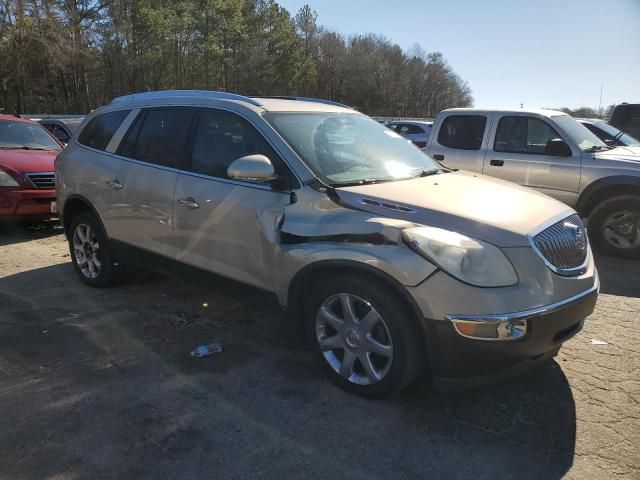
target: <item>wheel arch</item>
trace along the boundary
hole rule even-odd
[[[632,176],[623,176],[621,175],[602,178],[593,182],[583,191],[579,197],[576,205],[576,209],[581,216],[586,218],[590,216],[597,205],[608,198],[621,195],[636,195],[640,196],[640,176],[636,177]]]
[[[400,282],[384,271],[358,261],[350,260],[320,260],[304,267],[296,273],[289,285],[286,306],[288,312],[296,318],[300,318],[304,313],[305,300],[311,292],[311,287],[331,275],[343,275],[348,272],[361,274],[378,280],[389,286],[398,296],[403,301],[404,305],[413,316],[415,325],[422,335],[423,345],[428,355],[426,337],[428,333],[425,323],[422,319],[422,313],[417,303]]]
[[[88,199],[78,194],[73,194],[66,199],[62,210],[62,224],[67,235],[69,234],[69,230],[73,216],[81,213],[88,212],[93,214],[99,223],[104,233],[108,236],[106,230],[98,212]]]

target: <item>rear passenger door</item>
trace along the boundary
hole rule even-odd
[[[119,200],[111,208],[112,226],[109,232],[111,238],[173,259],[176,253],[173,236],[173,194],[178,174],[178,169],[183,166],[188,135],[194,112],[193,108],[179,107],[161,107],[142,110],[118,149],[117,154],[125,160],[118,177],[111,186],[118,192]]]
[[[441,162],[447,167],[460,169],[482,173],[485,149],[488,139],[488,128],[489,120],[488,116],[481,114],[449,114],[441,123],[436,138],[431,139],[428,153],[433,158]]]
[[[497,124],[485,162],[483,173],[538,190],[570,205],[575,203],[579,186],[580,174],[580,155],[574,154],[568,157],[553,156],[546,153],[546,147],[549,140],[562,138],[550,124],[541,118],[524,115],[497,115],[495,120]]]
[[[290,187],[294,177],[262,134],[244,118],[233,112],[217,109],[203,109],[198,112],[194,128],[192,146],[187,167],[188,171],[179,175],[174,194],[175,236],[177,259],[191,265],[269,290],[273,289],[272,280],[274,268],[274,246],[277,224],[282,218],[284,208],[290,201]],[[250,154],[262,154],[268,157],[274,165],[280,181],[273,185],[232,180],[227,175],[228,166],[237,159]]]
[[[121,171],[126,162],[114,154],[123,135],[136,117],[138,110],[127,109],[112,111],[94,116],[83,128],[77,139],[77,143],[84,148],[74,149],[67,149],[62,153],[67,155],[66,170],[74,176],[73,192],[85,198],[95,207],[109,236],[117,227],[113,220],[117,207],[123,200],[122,192],[115,188],[113,181],[121,177]],[[65,188],[65,175],[59,179],[59,188]]]

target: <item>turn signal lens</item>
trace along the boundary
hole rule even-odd
[[[483,340],[490,340],[503,341],[516,340],[524,336],[527,330],[527,320],[506,320],[502,321],[490,320],[452,320],[454,327],[459,334],[465,337]]]

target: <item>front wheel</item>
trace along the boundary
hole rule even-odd
[[[362,396],[375,397],[399,390],[414,381],[423,364],[424,356],[420,334],[412,315],[402,300],[380,281],[366,277],[348,276],[338,279],[328,279],[322,282],[313,290],[307,303],[306,320],[306,330],[314,357],[331,381],[346,390]]]
[[[600,203],[594,210],[589,221],[589,230],[592,242],[597,249],[614,256],[630,258],[640,258],[640,196],[625,195],[611,198]]]

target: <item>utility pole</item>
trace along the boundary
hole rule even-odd
[[[600,97],[599,103],[599,107],[598,111],[601,117],[603,116],[602,108],[602,104],[603,86],[605,85],[601,84]]]

